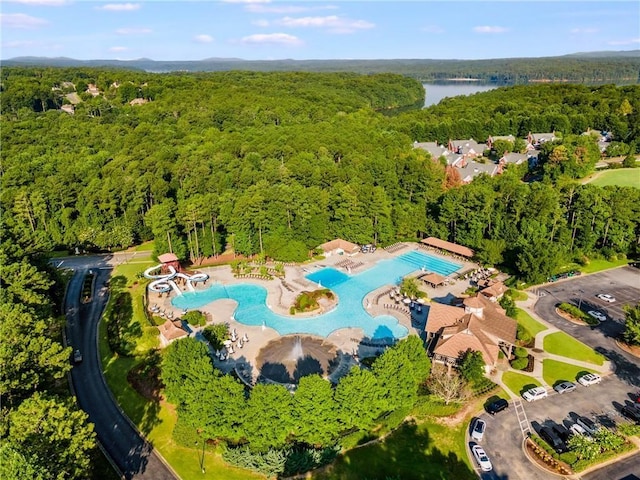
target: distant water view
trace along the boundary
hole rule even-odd
[[[499,87],[495,85],[480,84],[472,83],[457,83],[453,84],[422,84],[426,91],[425,100],[425,107],[437,104],[445,97],[452,97],[462,95],[470,95],[479,92],[488,91]]]

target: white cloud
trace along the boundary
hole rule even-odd
[[[63,6],[69,4],[69,0],[4,0],[5,2],[10,3],[18,3],[27,5],[44,6]]]
[[[32,41],[12,41],[8,42],[2,43],[2,47],[5,48],[19,48],[28,47],[36,45],[36,43]]]
[[[285,14],[293,14],[313,11],[328,10],[335,10],[339,7],[332,5],[304,5],[306,6],[298,5],[268,5],[257,3],[245,5],[245,11],[252,13],[262,13]]]
[[[121,46],[113,46],[115,47],[110,47],[109,50],[111,52],[120,52],[127,51],[128,49],[127,47]]]
[[[640,36],[639,38],[635,38],[624,40],[609,41],[608,44],[612,46],[619,46],[636,44],[640,44]]]
[[[425,32],[437,34],[444,33],[445,29],[437,25],[428,25],[424,27],[421,30]]]
[[[138,3],[113,3],[95,7],[95,8],[99,10],[112,11],[134,11],[140,9],[141,5]]]
[[[473,28],[473,32],[480,33],[496,34],[503,33],[509,31],[509,29],[505,27],[497,26],[477,26]]]
[[[204,43],[202,44],[211,43],[215,40],[214,39],[213,37],[207,34],[199,34],[194,37],[193,40],[198,43]]]
[[[260,27],[268,27],[269,25],[269,21],[265,19],[259,19],[261,20],[257,20],[250,22],[254,25]]]
[[[120,28],[116,30],[116,33],[120,35],[136,35],[147,34],[152,33],[152,29],[148,28]]]
[[[352,20],[344,17],[340,17],[335,15],[330,16],[300,17],[295,18],[291,17],[285,17],[277,22],[280,25],[292,28],[298,27],[326,28],[336,33],[351,33],[357,30],[374,28],[376,24],[363,20]]]
[[[266,44],[289,45],[301,45],[302,41],[298,37],[283,33],[273,33],[271,34],[255,34],[243,37],[239,42],[246,44]]]
[[[599,32],[599,29],[595,28],[574,28],[570,30],[571,35],[572,34],[593,34]]]
[[[43,19],[24,14],[19,13],[17,14],[0,14],[0,24],[5,27],[10,28],[16,28],[29,29],[38,28],[49,24],[50,23]]]

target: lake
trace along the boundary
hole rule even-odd
[[[452,97],[462,95],[470,95],[474,93],[488,91],[499,87],[495,85],[493,85],[470,83],[457,83],[455,84],[422,84],[426,91],[425,100],[425,107],[437,104],[445,97]]]

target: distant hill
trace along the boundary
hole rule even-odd
[[[395,59],[389,60],[293,60],[289,59],[256,61],[236,58],[209,58],[197,61],[158,61],[145,58],[130,60],[80,60],[63,57],[52,58],[44,57],[18,57],[1,61],[2,66],[83,67],[100,67],[121,68],[160,72],[184,71],[197,72],[240,70],[265,71],[309,71],[313,72],[346,71],[366,74],[388,72],[406,75],[425,82],[444,82],[463,79],[502,85],[547,82],[592,83],[614,83],[621,84],[638,83],[640,75],[640,49],[631,51],[585,52],[555,57],[490,59],[480,60]]]

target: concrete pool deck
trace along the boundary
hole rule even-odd
[[[351,257],[336,255],[311,263],[295,266],[285,266],[284,284],[279,278],[268,280],[249,278],[235,278],[229,265],[198,268],[200,272],[207,273],[210,277],[206,284],[196,286],[197,291],[209,288],[212,282],[227,285],[252,283],[263,286],[267,292],[267,306],[275,313],[289,317],[289,308],[301,292],[319,288],[317,284],[304,277],[309,274],[325,267],[332,267],[345,273],[357,274],[370,268],[383,259],[392,259],[409,252],[416,251],[451,261],[452,258],[419,248],[417,243],[407,242],[405,248],[394,248],[394,254],[378,248],[374,253],[359,253]],[[234,328],[240,338],[246,333],[250,340],[241,348],[234,348],[235,352],[224,363],[215,358],[216,366],[226,372],[235,369],[244,380],[254,382],[259,374],[256,365],[256,359],[263,346],[281,336],[279,332],[267,326],[249,326],[235,320],[233,315],[238,303],[230,299],[219,299],[197,309],[209,315],[210,324],[227,323],[231,332]],[[382,346],[362,344],[364,333],[361,328],[348,327],[336,330],[326,337],[345,356],[356,354],[361,358],[377,354],[383,350]],[[393,278],[389,283],[367,294],[363,300],[363,306],[372,316],[391,315],[412,334],[419,333],[408,315],[397,309],[384,307],[393,303],[385,292],[395,286]],[[469,280],[459,279],[448,285],[432,288],[420,281],[420,288],[431,299],[446,300],[450,296],[458,296],[470,286]],[[175,319],[181,316],[182,310],[172,305],[171,301],[176,295],[172,292],[160,295],[149,291],[149,303],[158,305],[166,314],[171,313]],[[458,272],[479,268],[476,264],[458,259],[453,260],[462,265]],[[320,311],[313,314],[300,314],[290,317],[304,322],[306,318],[315,317],[327,312]],[[424,308],[416,323],[423,328],[427,309]],[[416,271],[406,276],[418,276],[422,271]]]

